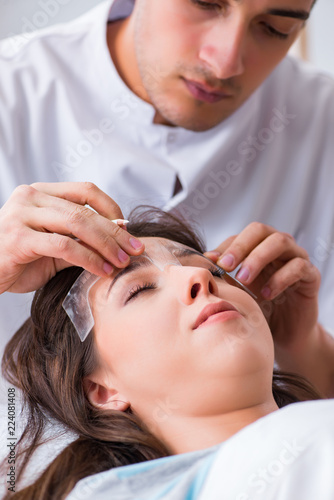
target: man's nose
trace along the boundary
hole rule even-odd
[[[173,284],[182,303],[186,305],[192,304],[195,300],[201,296],[206,296],[217,293],[218,288],[210,271],[206,269],[202,268],[184,266],[180,267],[175,266],[170,275]]]
[[[246,31],[244,23],[241,19],[232,16],[226,19],[223,19],[221,23],[218,23],[207,32],[203,39],[199,54],[200,60],[205,63],[207,68],[212,72],[217,79],[225,80],[239,75],[244,72],[244,62],[246,42]]]

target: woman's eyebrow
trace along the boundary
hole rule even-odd
[[[144,257],[141,260],[139,255],[135,261],[130,263],[127,267],[121,270],[115,277],[112,281],[109,287],[106,295],[109,296],[110,292],[119,279],[136,270],[140,267],[148,267],[153,265],[151,261]]]

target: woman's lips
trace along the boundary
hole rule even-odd
[[[239,311],[233,306],[229,303],[225,301],[221,301],[216,303],[212,303],[205,306],[199,315],[193,327],[193,331],[202,325],[202,324],[207,323],[205,324],[212,323],[218,321],[223,321],[235,318],[240,315]]]
[[[201,100],[208,103],[215,103],[227,98],[231,98],[233,96],[223,91],[214,90],[207,86],[191,80],[183,79],[187,88],[194,98],[198,100]]]

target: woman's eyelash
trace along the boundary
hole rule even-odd
[[[157,288],[155,283],[149,282],[148,282],[141,285],[138,284],[133,287],[129,292],[128,296],[126,300],[126,303],[142,292],[142,291],[155,289]]]
[[[214,277],[217,277],[222,278],[222,277],[225,273],[225,271],[221,268],[217,266],[218,267],[211,267],[209,270]]]

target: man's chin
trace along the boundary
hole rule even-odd
[[[196,117],[193,117],[185,122],[183,125],[178,125],[185,129],[190,130],[196,132],[204,132],[212,129],[221,124],[227,117],[220,118],[217,122],[217,120],[213,122],[211,120],[210,122],[203,120],[196,120]]]
[[[175,114],[171,113],[166,113],[162,114],[160,111],[156,111],[154,119],[154,123],[172,127],[179,127],[188,130],[196,132],[204,132],[209,130],[217,126],[230,116],[233,112],[227,113],[223,116],[215,117],[205,116],[205,113],[180,113],[176,116]]]
[[[212,129],[221,124],[228,116],[221,117],[218,119],[212,120],[208,120],[205,116],[203,119],[203,116],[199,117],[194,114],[194,115],[182,118],[173,123],[171,126],[184,128],[184,129],[196,132],[204,132]]]

